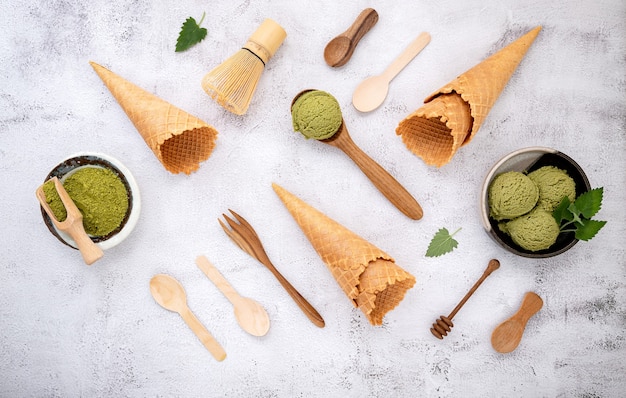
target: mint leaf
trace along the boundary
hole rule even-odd
[[[570,204],[568,207],[568,211],[570,212],[571,217],[571,221],[578,223],[582,223],[582,221],[580,217],[580,213],[581,213],[576,206],[575,202]]]
[[[600,210],[603,197],[603,187],[593,189],[578,196],[572,204],[567,197],[564,197],[561,202],[553,212],[553,216],[559,225],[561,232],[574,232],[576,239],[587,241],[592,239],[607,222],[590,219]]]
[[[461,228],[457,229],[452,235],[446,228],[441,228],[434,236],[431,241],[427,250],[426,255],[428,257],[437,257],[452,251],[458,246],[458,242],[452,238]]]
[[[573,216],[569,210],[570,202],[568,196],[564,196],[560,203],[555,209],[552,214],[559,225],[564,221],[573,221]]]
[[[598,232],[607,222],[605,221],[599,221],[595,220],[583,219],[583,222],[576,227],[575,237],[580,240],[587,241],[593,238]]]
[[[202,17],[199,23],[196,23],[195,18],[189,17],[183,24],[177,40],[175,52],[181,52],[186,50],[203,40],[207,36],[207,32],[206,28],[199,28],[205,17],[205,13],[203,13]]]
[[[603,188],[596,188],[582,194],[576,198],[575,203],[577,210],[582,214],[584,218],[590,219],[592,217],[600,210],[603,197]]]

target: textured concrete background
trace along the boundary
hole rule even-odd
[[[117,396],[396,397],[429,396],[624,397],[626,306],[626,147],[626,4],[619,0],[579,1],[352,1],[181,1],[59,0],[32,2],[10,0],[0,3],[0,173],[3,182],[0,216],[0,396],[105,397]],[[491,164],[517,148],[536,145],[553,147],[573,157],[586,171],[593,187],[605,187],[604,206],[596,218],[610,221],[594,240],[580,243],[567,253],[544,261],[515,257],[496,246],[481,229],[478,210],[479,188]],[[101,151],[122,160],[138,180],[143,198],[142,214],[133,235],[91,267],[85,266],[77,253],[58,243],[43,225],[34,192],[50,169],[68,155],[81,151]],[[538,24],[544,27],[474,140],[441,169],[429,167],[405,148],[394,131],[399,121],[419,106],[427,95]],[[372,327],[349,302],[270,187],[278,183],[392,255],[398,264],[417,276],[417,284],[380,327]],[[158,162],[87,61],[95,61],[213,125],[221,132],[213,155],[191,176],[169,174]],[[337,96],[354,140],[413,193],[426,211],[422,221],[410,221],[387,202],[342,152],[292,133],[288,104],[304,88],[324,89]],[[204,74],[236,51],[265,17],[275,18],[286,29],[288,37],[267,67],[247,116],[230,115],[205,95],[199,84]],[[276,266],[323,315],[327,326],[321,330],[308,321],[269,272],[236,247],[221,230],[216,219],[230,207],[254,224]],[[229,356],[222,364],[214,360],[178,316],[159,307],[149,294],[148,279],[161,271],[177,277],[186,288],[191,309],[224,346]],[[352,91],[363,78],[380,73],[421,30],[432,33],[432,43],[393,81],[385,105],[370,114],[359,114],[351,105]],[[238,328],[230,304],[193,263],[197,255],[206,254],[240,293],[260,301],[271,315],[271,330],[265,337],[255,338]],[[489,343],[492,329],[515,312],[525,291],[537,291],[546,304],[530,321],[520,347],[509,355],[496,354]],[[381,18],[343,69],[332,69],[323,62],[324,44],[348,27],[365,7],[375,7]],[[493,257],[503,264],[482,286],[455,318],[455,329],[441,342],[428,329],[437,316],[449,313]],[[198,20],[206,12],[207,39],[183,54],[173,50],[181,23],[191,15]],[[430,239],[440,227],[459,228],[457,250],[440,258],[424,257]]]

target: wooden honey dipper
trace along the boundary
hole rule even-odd
[[[447,317],[442,315],[432,326],[430,330],[433,335],[439,339],[443,339],[444,336],[446,336],[453,326],[452,319],[482,283],[491,273],[500,267],[500,263],[496,258],[489,261],[488,265],[480,279],[472,287],[459,303]]]

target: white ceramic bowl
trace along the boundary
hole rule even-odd
[[[552,148],[540,147],[528,147],[511,152],[498,161],[490,170],[485,178],[481,190],[480,201],[481,221],[486,231],[495,242],[508,251],[521,256],[532,258],[546,258],[560,254],[568,250],[578,242],[573,232],[560,234],[555,243],[548,249],[533,252],[524,249],[515,244],[510,237],[498,228],[498,222],[489,217],[488,192],[489,185],[495,176],[501,173],[509,171],[529,172],[544,166],[551,165],[566,171],[574,180],[576,184],[576,196],[581,194],[591,189],[588,179],[581,167],[570,157]]]
[[[129,207],[127,212],[120,226],[109,234],[104,236],[91,238],[101,249],[105,250],[113,247],[117,245],[127,238],[134,228],[138,220],[141,207],[139,188],[131,172],[118,160],[110,156],[101,153],[87,152],[81,152],[70,156],[57,165],[46,177],[45,181],[56,176],[61,181],[78,169],[85,167],[101,167],[109,169],[119,176],[125,186],[128,193]],[[74,241],[68,234],[58,230],[52,221],[42,208],[41,210],[44,221],[51,233],[55,236],[63,243],[76,249],[77,247]]]

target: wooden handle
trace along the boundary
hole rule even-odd
[[[527,292],[518,311],[511,317],[496,327],[492,333],[491,339],[491,343],[494,349],[500,353],[508,353],[513,351],[517,348],[521,341],[528,321],[531,317],[541,309],[543,305],[543,300],[536,294],[532,292]]]
[[[372,27],[376,24],[379,18],[378,13],[374,9],[370,8],[365,8],[359,15],[354,22],[350,27],[344,34],[352,40],[352,47],[355,47],[365,34],[370,31]]]
[[[65,220],[61,222],[57,219],[46,200],[45,194],[43,190],[43,185],[36,190],[36,195],[43,208],[57,228],[62,231],[67,233],[75,242],[86,264],[90,265],[102,257],[104,253],[100,247],[91,240],[84,228],[82,214],[65,189],[60,181],[56,176],[52,178],[56,190],[65,208],[67,216]]]
[[[389,83],[403,68],[429,44],[431,37],[428,33],[422,32],[389,66],[383,73],[381,76],[384,76]]]
[[[513,316],[512,318],[516,318],[525,326],[529,319],[541,309],[543,305],[543,300],[536,293],[532,292],[527,292],[524,297],[519,309]]]
[[[317,326],[321,328],[325,327],[325,322],[322,317],[312,305],[308,302],[274,266],[266,255],[259,256],[259,260],[267,267],[278,280],[279,282],[309,319]]]
[[[196,264],[203,272],[214,284],[234,306],[235,303],[242,298],[223,276],[208,259],[204,256],[198,256],[196,259]]]
[[[85,231],[81,218],[80,222],[74,222],[66,231],[72,238],[75,242],[86,264],[90,265],[92,264],[103,256],[103,250],[98,245],[94,243]]]
[[[223,361],[226,357],[226,353],[222,346],[220,345],[197,318],[193,312],[186,306],[186,310],[180,312],[181,316],[190,328],[196,335],[207,349],[217,361]]]
[[[411,219],[418,220],[423,217],[423,211],[421,207],[414,197],[392,176],[381,166],[358,147],[350,137],[344,124],[339,128],[345,130],[334,134],[339,135],[338,139],[334,140],[332,144],[340,149],[347,154],[384,196],[396,207],[403,213]]]
[[[496,259],[490,260],[486,269],[481,277],[473,286],[459,303],[450,314],[447,318],[452,319],[456,314],[473,294],[477,289],[491,273],[499,268],[500,262]]]

